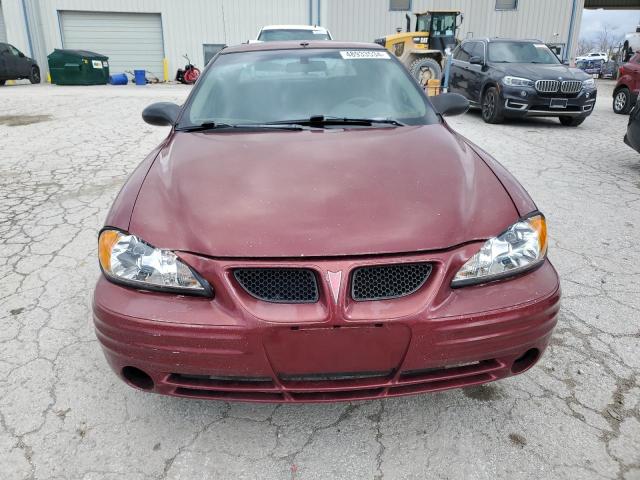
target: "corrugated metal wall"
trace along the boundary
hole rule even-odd
[[[202,67],[204,62],[203,44],[237,44],[255,37],[260,26],[267,24],[298,24],[319,23],[329,28],[336,39],[367,41],[394,32],[397,27],[405,27],[404,12],[389,12],[389,0],[114,0],[23,0],[1,0],[7,26],[7,39],[26,52],[31,51],[46,72],[46,55],[62,45],[59,17],[59,11],[87,11],[161,13],[164,49],[170,65],[170,76],[185,63],[181,56],[187,52],[194,63]],[[465,16],[460,36],[502,36],[538,38],[548,43],[567,44],[573,0],[519,0],[516,11],[495,11],[495,0],[412,0],[413,11],[436,10],[460,10]],[[573,47],[578,36],[584,0],[576,0],[576,9]],[[26,34],[25,9],[29,20],[33,49]]]
[[[7,38],[7,42],[12,44],[24,53],[28,55],[32,53],[30,48],[25,26],[24,20],[23,5],[21,0],[2,0],[2,10],[4,18]]]
[[[569,22],[571,15],[573,0],[519,0],[517,9],[513,11],[495,11],[495,0],[412,0],[412,11],[419,12],[430,10],[457,10],[463,12],[464,18],[459,36],[463,38],[470,36],[481,37],[492,36],[526,38],[537,38],[549,43],[566,43],[569,33]],[[397,27],[406,28],[405,12],[389,12],[389,0],[322,0],[323,25],[329,28],[335,39],[365,41],[371,41],[377,38],[394,32]],[[577,0],[576,35],[579,28],[584,0]]]
[[[0,42],[6,42],[7,40],[6,30],[3,12],[2,11],[2,3],[0,0]]]
[[[176,69],[184,65],[183,54],[187,53],[195,64],[203,68],[204,61],[203,44],[236,44],[255,38],[259,27],[265,24],[283,23],[304,24],[309,23],[309,0],[112,0],[38,0],[41,16],[42,32],[48,54],[55,48],[61,48],[61,38],[58,11],[89,11],[155,13],[161,13],[165,52],[169,61],[170,77],[174,75]],[[44,60],[38,59],[41,64]]]

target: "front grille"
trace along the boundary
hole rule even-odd
[[[412,263],[410,264],[400,264],[362,267],[355,269],[352,276],[352,298],[357,301],[378,300],[396,298],[410,295],[419,289],[427,280],[433,267],[428,263]]]
[[[582,81],[578,81],[573,80],[569,81],[563,81],[561,87],[561,91],[562,93],[573,94],[580,92],[582,89]]]
[[[539,80],[535,82],[535,87],[538,92],[543,93],[555,93],[559,91],[560,87],[560,82],[557,80]]]
[[[293,268],[243,268],[234,270],[233,274],[238,283],[251,295],[260,300],[276,303],[313,303],[318,301],[319,295],[316,277],[313,271],[309,269]]]

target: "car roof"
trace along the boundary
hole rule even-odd
[[[484,39],[487,42],[506,42],[529,43],[534,42],[539,43],[545,43],[541,41],[542,40],[531,38],[526,39],[520,38],[506,38],[496,37],[493,37]]]
[[[385,48],[375,43],[354,42],[342,42],[322,40],[296,40],[292,41],[278,41],[258,43],[240,44],[223,49],[219,54],[224,54],[255,51],[309,49],[333,49],[337,50],[342,49],[356,49],[379,50],[386,50]]]
[[[261,31],[270,30],[299,30],[318,31],[327,32],[326,28],[320,26],[302,25],[267,25],[262,27]]]

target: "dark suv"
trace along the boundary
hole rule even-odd
[[[505,117],[520,117],[533,116],[558,117],[562,124],[568,126],[578,126],[592,113],[597,93],[595,80],[580,70],[563,65],[553,52],[544,43],[533,40],[485,39],[469,39],[461,43],[454,51],[449,80],[449,91],[462,94],[469,100],[472,107],[481,108],[484,121],[488,123],[501,123]]]
[[[40,74],[40,70],[35,60],[26,56],[16,48],[9,44],[0,42],[0,86],[4,85],[7,80],[29,79],[32,84],[40,83],[41,79]]]

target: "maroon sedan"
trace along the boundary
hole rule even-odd
[[[560,296],[559,279],[547,256],[546,221],[526,192],[498,162],[447,126],[442,115],[463,113],[469,104],[455,93],[428,99],[399,62],[378,45],[307,41],[245,45],[225,49],[213,60],[182,107],[167,103],[153,104],[142,115],[149,124],[172,126],[169,135],[137,168],[119,194],[99,235],[99,258],[102,272],[94,294],[94,319],[98,338],[113,370],[127,383],[142,390],[183,397],[265,402],[314,402],[381,398],[481,384],[523,372],[536,363],[547,346],[557,318]]]

